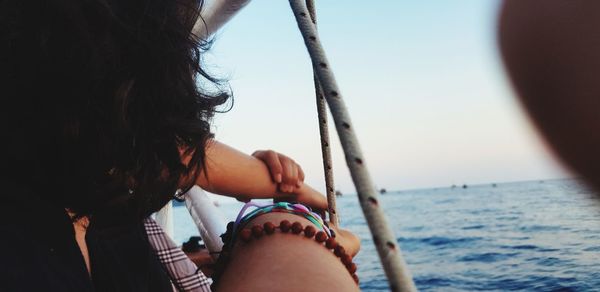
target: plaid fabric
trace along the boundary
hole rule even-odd
[[[210,292],[210,285],[213,281],[206,277],[176,244],[172,239],[167,236],[159,225],[151,218],[144,219],[144,224],[150,244],[156,253],[160,261],[165,268],[172,282],[179,291]]]

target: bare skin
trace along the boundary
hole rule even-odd
[[[73,222],[75,234],[75,238],[78,245],[80,249],[84,259],[88,273],[91,275],[91,268],[88,250],[85,238],[86,234],[86,230],[89,223],[89,220],[85,217]]]
[[[235,244],[230,261],[220,280],[216,291],[359,291],[358,287],[345,267],[333,253],[313,240],[300,235],[276,233],[246,243],[239,241]],[[278,223],[285,219],[291,222],[298,221],[305,226],[313,224],[304,218],[295,215],[280,213],[271,213],[256,218],[250,222],[250,226],[263,223],[268,221]],[[336,238],[349,254],[355,255],[358,251],[359,244],[355,236],[340,230]]]

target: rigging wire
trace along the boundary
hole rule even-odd
[[[347,110],[323,49],[319,41],[317,32],[305,2],[301,0],[289,0],[290,4],[311,59],[314,71],[330,109],[352,178],[356,188],[359,201],[369,227],[383,267],[392,291],[416,291],[412,277],[403,258],[400,248],[383,212],[379,204],[378,196],[371,179]]]
[[[318,78],[313,68],[313,75],[315,88],[319,127],[320,134],[323,165],[326,187],[326,192],[328,204],[328,208],[329,220],[333,225],[337,227],[339,223],[336,204],[336,196],[335,196],[331,154],[327,110],[323,92]],[[306,0],[306,5],[308,9],[311,20],[316,30],[316,12],[313,0]]]

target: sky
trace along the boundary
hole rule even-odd
[[[445,186],[559,178],[570,176],[559,165],[532,126],[513,93],[504,73],[496,42],[497,0],[409,1],[390,0],[370,1],[346,0],[342,1],[316,0],[320,37],[348,109],[375,186],[389,190],[401,190]],[[287,1],[256,0],[251,2],[217,34],[212,48],[205,58],[206,68],[216,76],[227,79],[234,94],[234,103],[231,111],[217,116],[214,121],[215,138],[249,154],[258,149],[272,149],[290,156],[302,166],[306,174],[305,182],[324,192],[324,184],[318,125],[310,60]],[[355,192],[335,130],[331,127],[332,149],[336,189],[346,193]]]

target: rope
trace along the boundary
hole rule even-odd
[[[392,291],[417,291],[402,255],[400,248],[379,204],[378,196],[371,179],[347,110],[322,47],[319,41],[315,26],[312,22],[305,2],[301,0],[289,0],[292,9],[312,61],[313,66],[335,122],[337,132],[341,142],[352,178],[357,190],[359,201],[369,227],[381,261]]]
[[[334,190],[334,185],[332,167],[332,161],[330,147],[330,142],[328,126],[328,122],[326,104],[321,86],[318,79],[315,69],[313,69],[313,74],[315,89],[317,108],[320,134],[324,173],[326,186],[326,192],[328,204],[329,221],[335,226],[338,226],[339,222],[336,205],[336,198]],[[306,4],[312,21],[316,30],[316,14],[313,0],[306,0]]]

